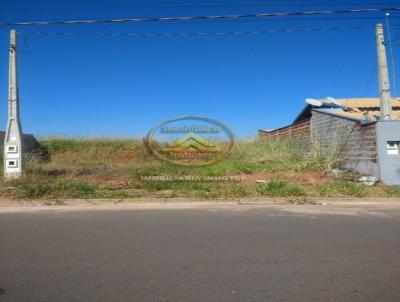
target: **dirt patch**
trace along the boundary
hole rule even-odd
[[[135,151],[131,150],[121,150],[114,152],[111,158],[112,161],[117,163],[120,162],[132,162],[132,161],[137,159],[137,155]]]
[[[274,178],[280,178],[288,181],[292,183],[304,186],[313,186],[325,184],[332,180],[330,177],[320,172],[297,172],[285,170],[279,170],[281,171],[267,172],[261,172],[250,174],[243,174],[239,176],[245,177],[245,183],[254,183],[258,180],[268,180]]]

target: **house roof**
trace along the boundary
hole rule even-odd
[[[379,108],[380,106],[380,99],[378,98],[345,98],[336,100],[342,105],[346,107],[355,108]],[[392,98],[392,106],[395,107],[400,107],[400,99],[396,98]]]
[[[344,98],[342,99],[336,99],[338,104],[344,107],[340,109],[334,108],[325,102],[327,101],[323,99],[319,100],[325,104],[321,107],[315,107],[311,105],[307,105],[303,110],[296,118],[294,122],[295,123],[307,118],[311,117],[312,110],[324,113],[332,114],[340,117],[347,118],[360,121],[365,119],[366,115],[370,121],[375,121],[379,119],[380,113],[380,102],[379,98]],[[400,99],[396,98],[392,98],[392,113],[394,119],[400,119]]]
[[[314,111],[360,122],[366,123],[378,121],[380,114],[380,98],[343,98],[341,99],[335,99],[337,104],[332,104],[326,99],[319,99],[323,104],[323,106],[318,107],[307,104],[292,123],[291,125],[301,122],[307,119],[311,118],[313,110]],[[392,98],[392,115],[395,120],[400,120],[400,98]],[[262,130],[269,132],[274,130]],[[281,128],[283,128],[290,126],[289,125]]]

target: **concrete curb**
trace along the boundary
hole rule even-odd
[[[311,197],[306,199],[298,198],[277,198],[255,197],[250,197],[250,198],[228,199],[219,199],[207,200],[201,199],[179,198],[164,199],[156,198],[119,199],[65,199],[43,200],[10,200],[0,201],[0,207],[19,206],[51,206],[55,207],[64,206],[105,206],[128,205],[160,205],[164,204],[195,205],[250,205],[277,204],[302,204],[307,205],[318,204],[323,205],[328,204],[361,205],[391,203],[400,203],[400,198],[318,198]]]

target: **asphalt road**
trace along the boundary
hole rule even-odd
[[[276,205],[254,206],[237,206],[184,207],[180,206],[158,207],[117,207],[104,209],[54,208],[45,211],[38,208],[14,211],[0,211],[0,301],[169,301],[173,302],[248,301],[373,301],[400,302],[400,205],[378,206],[280,206]]]

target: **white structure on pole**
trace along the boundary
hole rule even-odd
[[[379,87],[380,106],[381,110],[380,109],[381,114],[380,115],[382,120],[388,120],[392,119],[392,109],[390,87],[388,69],[387,62],[386,51],[385,47],[383,25],[381,24],[376,24],[376,39],[377,47],[378,65]]]
[[[6,131],[4,141],[4,174],[5,178],[16,178],[20,177],[23,171],[24,163],[24,157],[22,139],[22,131],[19,114],[19,94],[18,89],[17,66],[17,34],[15,30],[10,30],[9,68],[8,101],[8,117]]]

